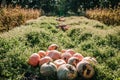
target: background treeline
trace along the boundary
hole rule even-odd
[[[25,8],[34,8],[41,9],[46,13],[59,13],[59,15],[61,11],[61,14],[65,14],[69,12],[79,13],[81,10],[84,10],[97,7],[98,8],[107,8],[109,7],[114,8],[119,5],[120,1],[120,0],[0,0],[0,2],[1,6],[10,5],[12,4],[13,6],[18,5],[19,5]]]
[[[7,31],[15,27],[20,25],[25,24],[26,21],[31,19],[35,19],[41,16],[42,15],[64,16],[75,15],[82,15],[87,17],[88,18],[97,20],[108,25],[120,25],[120,15],[119,17],[120,9],[120,0],[86,0],[0,0],[0,32]]]

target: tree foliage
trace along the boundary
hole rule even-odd
[[[113,8],[119,5],[120,1],[120,0],[1,0],[0,3],[1,5],[5,5],[6,2],[6,5],[12,4],[13,6],[18,5],[19,5],[25,8],[33,8],[42,9],[46,12],[45,13],[53,12],[51,13],[59,13],[61,12],[65,14],[69,11],[71,11],[77,13],[79,9],[83,9],[84,10],[96,7],[105,8],[111,7]]]

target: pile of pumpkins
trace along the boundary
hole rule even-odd
[[[48,48],[48,50],[46,51],[41,50],[37,53],[33,53],[29,58],[28,60],[28,64],[34,67],[39,65],[40,67],[40,71],[39,71],[41,75],[41,76],[48,77],[54,75],[52,74],[56,74],[57,76],[57,80],[74,80],[78,77],[80,77],[83,79],[81,80],[88,79],[89,79],[93,77],[95,73],[93,66],[93,65],[97,64],[97,62],[95,58],[89,57],[85,57],[81,55],[83,54],[77,53],[72,49],[64,49],[60,51],[56,50],[58,49],[58,45],[56,44],[51,44]]]

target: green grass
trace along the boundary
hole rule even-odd
[[[36,20],[28,21],[26,24],[8,31],[9,32],[0,33],[0,79],[5,80],[24,80],[25,78],[24,76],[32,75],[41,80],[45,80],[46,79],[41,79],[39,71],[39,67],[35,68],[27,64],[27,61],[29,57],[32,53],[38,52],[40,50],[44,50],[46,51],[48,46],[53,43],[55,43],[59,45],[60,46],[58,50],[71,48],[80,53],[84,56],[91,56],[96,58],[99,64],[95,66],[95,76],[90,80],[120,80],[120,75],[119,77],[120,71],[120,31],[119,26],[114,27],[110,26],[108,26],[97,21],[88,19],[84,17],[73,16],[71,17],[66,17],[66,21],[64,22],[59,22],[62,24],[67,24],[71,26],[69,30],[65,31],[56,28],[55,26],[59,24],[56,20],[55,21],[56,17],[50,17],[42,16]]]

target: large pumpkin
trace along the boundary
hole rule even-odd
[[[55,50],[52,50],[48,52],[47,56],[51,57],[53,60],[56,60],[61,58],[61,53],[59,51]]]
[[[51,44],[48,48],[48,50],[56,50],[58,47],[58,45],[56,44]]]
[[[51,62],[47,62],[49,63],[44,63],[40,68],[40,72],[42,76],[48,77],[56,74],[57,70],[57,68],[55,64]]]
[[[69,58],[73,56],[69,53],[64,53],[61,55],[61,59],[62,59],[67,63]]]
[[[57,73],[58,80],[74,80],[77,76],[77,72],[75,67],[69,64],[64,64],[62,65],[58,68]]]
[[[53,61],[51,57],[47,56],[44,57],[39,60],[39,64],[40,66],[45,63],[52,61]]]
[[[59,60],[55,60],[54,63],[57,67],[57,68],[61,65],[66,64],[66,62],[62,59],[57,59]]]
[[[72,57],[68,59],[68,64],[70,64],[76,67],[79,62],[79,59],[75,57]]]
[[[93,77],[94,73],[94,70],[90,63],[86,61],[82,61],[78,63],[76,68],[78,72],[78,75],[81,77],[86,78],[84,79],[89,79]]]
[[[33,53],[29,58],[28,63],[32,66],[37,66],[39,62],[40,57],[37,53]]]

